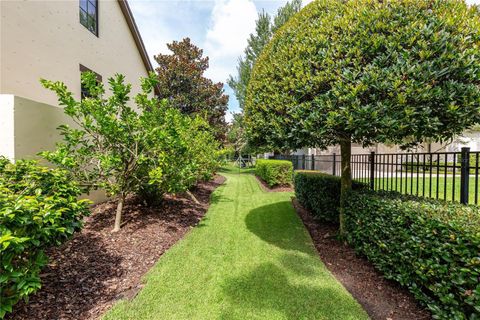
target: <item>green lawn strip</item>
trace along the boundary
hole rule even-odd
[[[417,180],[418,182],[418,195],[435,198],[437,197],[437,188],[438,190],[438,198],[450,201],[454,198],[451,190],[455,189],[455,195],[454,200],[458,202],[460,199],[460,177],[439,177],[438,179],[434,175],[431,180],[427,174],[424,180],[422,176],[418,177],[406,177],[376,178],[376,188],[378,189],[399,191],[401,193],[417,195]],[[471,176],[469,180],[469,203],[473,204],[475,200],[475,179]],[[479,181],[478,191],[480,192],[480,183]],[[425,185],[424,194],[423,191],[423,185]],[[480,202],[480,195],[478,195],[478,199]],[[444,192],[446,189],[446,197]]]
[[[253,176],[237,169],[229,168],[222,173],[227,177],[227,182],[213,193],[211,206],[202,222],[162,256],[145,278],[145,286],[133,301],[117,303],[104,317],[104,319],[361,319],[369,319],[364,310],[328,271],[320,260],[306,230],[291,205],[290,198],[293,193],[269,193],[262,190]]]

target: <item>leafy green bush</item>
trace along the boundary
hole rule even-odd
[[[389,279],[393,279],[409,289],[419,301],[426,305],[437,319],[478,319],[480,312],[480,208],[476,206],[466,206],[458,204],[422,199],[391,192],[375,192],[363,190],[350,192],[346,206],[346,220],[347,240],[359,252],[364,255]]]
[[[310,171],[296,171],[294,177],[295,195],[300,204],[314,214],[316,218],[322,221],[339,223],[339,218],[340,194],[341,184],[340,177],[334,176],[320,172]],[[352,188],[357,189],[366,188],[366,185],[355,181],[354,180]]]
[[[214,131],[203,118],[183,114],[166,100],[160,100],[152,94],[157,81],[156,76],[151,74],[146,78],[141,79],[141,92],[130,98],[131,84],[127,84],[123,75],[117,74],[108,80],[110,96],[105,96],[106,90],[102,83],[98,83],[94,74],[87,72],[82,75],[82,85],[88,89],[89,96],[79,101],[75,100],[64,83],[42,80],[43,85],[57,94],[60,105],[64,106],[64,111],[76,125],[75,128],[64,125],[59,128],[63,139],[57,146],[57,150],[40,153],[44,158],[58,166],[69,171],[73,179],[80,182],[86,191],[102,187],[112,196],[116,196],[118,200],[114,228],[114,232],[120,229],[124,200],[128,194],[139,194],[148,204],[159,204],[164,193],[174,193],[186,191],[198,181],[210,178],[220,162],[219,143],[215,140]]]
[[[147,160],[152,164],[143,167],[149,169],[146,174],[151,178],[141,183],[138,193],[147,203],[158,204],[161,200],[161,196],[166,193],[176,193],[185,192],[199,181],[208,180],[212,177],[215,171],[221,164],[221,152],[219,142],[215,139],[214,132],[206,121],[199,117],[192,117],[184,115],[178,110],[167,106],[164,101],[162,106],[144,113],[144,129],[151,134],[146,147],[149,151]]]
[[[75,231],[80,229],[82,225],[82,218],[88,214],[88,200],[76,200],[82,191],[77,185],[71,181],[65,171],[58,169],[51,169],[38,166],[35,161],[25,161],[19,160],[14,165],[4,158],[0,158],[0,305],[0,318],[12,310],[12,306],[21,299],[25,299],[41,287],[39,274],[42,267],[46,265],[47,259],[44,250],[53,245],[58,245],[69,238]]]
[[[292,162],[285,160],[271,160],[259,159],[256,163],[255,170],[255,174],[267,183],[271,187],[276,186],[280,186],[291,185],[292,181],[293,171],[293,167]]]

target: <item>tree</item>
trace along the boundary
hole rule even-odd
[[[229,126],[227,134],[227,141],[233,148],[235,155],[239,154],[237,155],[248,153],[250,150],[248,143],[247,137],[244,130],[243,121],[243,113],[234,113],[232,121]]]
[[[218,139],[223,140],[226,131],[225,114],[227,109],[228,99],[228,95],[224,95],[223,82],[214,83],[203,75],[209,66],[209,58],[203,56],[203,51],[192,43],[188,37],[179,42],[174,41],[166,46],[173,54],[158,54],[155,58],[159,66],[156,69],[160,87],[159,98],[168,100],[171,106],[179,109],[182,113],[192,115],[200,115],[204,116],[212,127],[216,130]]]
[[[259,13],[256,25],[255,34],[251,34],[248,40],[248,44],[244,52],[244,56],[238,59],[237,73],[237,77],[230,76],[227,82],[233,90],[241,108],[243,110],[245,103],[246,91],[251,74],[252,69],[257,59],[260,55],[263,49],[270,40],[274,32],[282,26],[296,13],[301,9],[302,0],[292,0],[278,10],[273,19],[273,23],[269,14],[263,11]]]
[[[146,113],[142,116],[129,106],[131,84],[124,84],[124,76],[118,74],[108,80],[112,97],[104,98],[105,90],[103,84],[97,82],[96,77],[92,72],[82,73],[82,84],[90,95],[80,101],[76,101],[64,83],[40,80],[44,87],[53,91],[57,94],[60,105],[64,107],[64,112],[75,122],[76,128],[65,125],[59,127],[64,142],[58,143],[56,151],[47,151],[40,153],[44,158],[57,165],[68,170],[74,179],[82,184],[86,192],[99,188],[105,189],[109,194],[118,198],[115,222],[113,232],[120,229],[123,207],[126,196],[138,190],[139,186],[148,182],[150,176],[140,174],[151,159],[148,154],[153,151],[146,146],[151,134],[144,126]],[[142,86],[143,92],[136,96],[137,107],[142,111],[155,108],[159,101],[155,98],[147,98],[151,93],[156,82],[154,74],[148,78],[142,79]]]
[[[376,1],[366,0],[350,1],[322,0],[311,3],[276,33],[255,64],[247,92],[245,120],[249,137],[254,144],[295,149],[307,146],[325,148],[330,145],[339,144],[341,148],[342,170],[341,176],[340,233],[343,234],[343,206],[352,182],[350,162],[351,143],[366,145],[389,142],[408,146],[426,141],[444,141],[480,121],[480,18],[478,10],[460,1],[450,0],[442,1],[414,0]]]
[[[57,150],[40,153],[43,157],[56,165],[69,171],[71,179],[81,183],[84,192],[100,188],[105,189],[109,195],[117,197],[118,201],[114,227],[114,231],[120,230],[124,201],[129,194],[139,195],[147,204],[154,205],[161,202],[165,193],[190,192],[187,190],[200,180],[209,179],[219,164],[219,144],[206,120],[198,116],[183,115],[178,109],[170,107],[167,100],[159,100],[153,96],[152,89],[157,83],[156,75],[152,73],[149,77],[141,80],[142,91],[134,97],[135,109],[130,106],[130,84],[125,84],[123,75],[116,75],[108,80],[111,96],[106,99],[103,84],[98,83],[94,74],[87,72],[82,75],[82,84],[89,95],[78,102],[63,83],[42,80],[42,84],[56,93],[65,112],[75,124],[75,128],[65,125],[58,127],[64,140],[57,144]]]

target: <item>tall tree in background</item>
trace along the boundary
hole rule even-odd
[[[270,40],[273,34],[291,18],[295,13],[299,12],[302,6],[302,0],[294,0],[289,2],[283,7],[279,8],[276,15],[273,18],[273,23],[269,14],[263,11],[260,13],[256,22],[256,29],[254,34],[250,34],[248,41],[248,44],[244,52],[244,56],[240,57],[238,61],[237,72],[237,77],[230,76],[227,82],[233,90],[241,108],[243,110],[245,103],[245,99],[247,86],[250,79],[250,75],[254,64],[261,53],[263,49]]]
[[[164,99],[168,99],[173,107],[178,108],[183,114],[190,114],[203,115],[216,132],[217,139],[224,140],[226,131],[225,115],[229,96],[224,94],[223,85],[221,82],[215,83],[204,76],[204,72],[209,68],[209,58],[203,56],[203,50],[192,44],[189,38],[185,38],[181,41],[174,41],[166,46],[173,54],[159,54],[154,57],[159,66],[156,69],[159,82],[159,98]]]

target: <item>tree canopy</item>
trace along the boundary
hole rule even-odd
[[[217,132],[217,137],[221,139],[224,137],[226,129],[225,116],[229,96],[224,94],[223,85],[221,82],[215,83],[203,75],[209,66],[209,58],[203,56],[203,50],[192,44],[189,38],[185,38],[181,41],[174,41],[166,46],[173,54],[158,54],[155,58],[159,66],[156,68],[159,84],[159,98],[168,100],[171,106],[175,107],[185,114],[190,114],[203,115]]]
[[[352,1],[319,0],[311,3],[276,33],[256,63],[249,84],[245,109],[247,130],[254,144],[276,147],[298,148],[306,146],[326,147],[345,140],[366,145],[378,142],[406,143],[448,139],[480,120],[480,18],[478,10],[460,1],[399,0],[384,2],[370,0]]]

